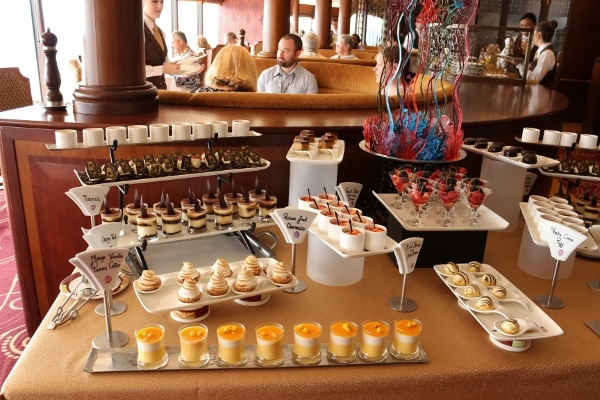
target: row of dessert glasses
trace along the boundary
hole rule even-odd
[[[399,194],[392,206],[398,209],[404,209],[403,198],[406,193],[412,203],[415,210],[410,214],[415,217],[407,222],[412,226],[419,227],[424,225],[422,219],[435,196],[442,205],[443,211],[440,219],[436,220],[436,224],[443,227],[455,226],[451,218],[453,210],[463,192],[470,207],[469,219],[463,222],[471,226],[478,226],[478,210],[492,192],[488,181],[478,178],[466,178],[463,173],[459,173],[452,171],[443,171],[442,173],[426,177],[412,171],[410,167],[401,167],[389,173],[392,183]]]
[[[389,323],[382,320],[367,320],[362,323],[362,332],[363,340],[357,352],[356,340],[359,329],[356,323],[348,320],[338,320],[330,323],[329,332],[330,341],[327,347],[327,359],[335,363],[350,364],[358,357],[367,362],[381,362],[386,360],[389,354],[400,360],[412,360],[419,356],[419,341],[422,325],[419,320],[412,318],[400,318],[394,321],[392,343],[388,346]],[[140,369],[157,369],[165,366],[170,359],[165,346],[165,327],[159,324],[151,324],[136,330],[135,334],[137,345],[137,364]],[[219,367],[240,367],[247,363],[246,346],[246,327],[238,322],[228,322],[219,325],[216,330],[218,342],[216,362]],[[257,366],[271,367],[278,366],[284,363],[285,358],[283,344],[284,328],[280,323],[268,322],[257,325],[255,329],[256,343],[254,362]],[[207,326],[203,324],[189,324],[181,327],[178,331],[180,344],[179,365],[183,367],[196,368],[206,365],[210,359],[207,341],[209,333]],[[294,325],[294,343],[290,359],[295,363],[302,365],[315,365],[321,363],[321,324],[311,321],[303,321]]]

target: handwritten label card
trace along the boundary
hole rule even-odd
[[[287,243],[296,244],[303,242],[314,219],[316,218],[317,214],[311,211],[292,208],[276,209],[271,215],[279,227],[283,234]]]
[[[89,230],[88,233],[83,235],[84,239],[91,247],[96,249],[98,248],[117,247],[120,234],[123,228],[122,224],[119,222],[114,222],[112,223],[104,223],[94,227]]]
[[[545,222],[542,227],[545,233],[549,246],[552,257],[560,261],[566,261],[576,248],[587,239],[587,236],[569,227],[559,223],[553,222]]]
[[[349,203],[351,207],[355,206],[359,195],[362,189],[363,185],[359,183],[351,182],[344,182],[336,186],[336,190],[340,197],[340,199]]]
[[[96,249],[78,253],[75,258],[70,260],[73,264],[78,266],[81,270],[82,274],[86,276],[95,288],[102,290],[111,290],[114,286],[121,267],[124,262],[129,250],[125,248],[109,248],[105,249]]]
[[[100,213],[102,204],[106,195],[110,189],[109,187],[97,186],[83,186],[74,188],[64,193],[73,200],[77,204],[85,216],[94,216]]]
[[[421,250],[423,241],[425,239],[418,237],[414,237],[403,240],[393,247],[394,253],[396,257],[400,273],[405,274],[412,273],[415,267],[418,256]]]

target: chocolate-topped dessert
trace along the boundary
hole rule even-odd
[[[501,152],[504,147],[504,143],[502,142],[492,142],[492,144],[488,147],[488,151],[494,153]]]
[[[488,142],[486,138],[485,138],[480,137],[475,139],[475,148],[482,149],[486,149],[488,146]]]
[[[536,164],[537,162],[537,157],[534,151],[530,150],[524,150],[522,154],[522,162],[528,164]]]

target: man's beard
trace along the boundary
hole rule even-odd
[[[281,60],[282,59],[278,60],[278,65],[283,68],[288,68],[296,64],[296,60],[289,60],[291,61]]]

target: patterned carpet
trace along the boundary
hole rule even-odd
[[[0,189],[0,350],[0,385],[1,385],[24,349],[29,340],[24,322],[20,289],[16,269],[11,232],[9,226],[7,208],[4,191]]]

